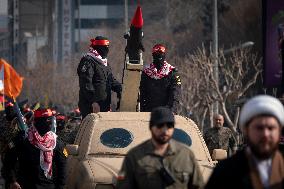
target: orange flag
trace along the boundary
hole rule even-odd
[[[0,68],[4,67],[4,94],[9,97],[11,98],[15,98],[18,97],[21,92],[23,83],[23,79],[14,69],[14,68],[3,59],[0,59]]]

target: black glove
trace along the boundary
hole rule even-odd
[[[129,39],[130,37],[130,33],[128,32],[126,33],[125,33],[123,37],[125,38],[123,39]]]
[[[120,108],[121,92],[118,92],[117,94],[117,98],[118,98],[116,110],[119,110]]]

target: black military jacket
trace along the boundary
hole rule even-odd
[[[166,106],[172,110],[173,112],[177,113],[177,112],[179,105],[181,89],[181,82],[180,78],[176,69],[173,70],[173,71],[169,73],[169,75],[164,77],[161,79],[154,79],[150,77],[143,72],[141,77],[140,88],[140,101],[141,111],[144,112],[151,112],[153,108],[160,106]]]
[[[96,61],[92,56],[86,55],[81,60],[79,64],[77,69],[77,73],[79,77],[79,84],[80,88],[79,95],[79,106],[81,111],[82,107],[91,107],[92,103],[96,102],[100,105],[101,111],[109,111],[111,102],[111,90],[119,94],[120,94],[122,90],[121,84],[114,78],[110,67],[102,64]]]
[[[5,180],[7,184],[17,181],[20,185],[22,189],[63,189],[65,184],[66,178],[66,174],[67,152],[64,146],[63,142],[57,139],[56,147],[53,152],[53,174],[52,179],[47,179],[45,176],[43,171],[40,166],[40,150],[31,144],[30,143],[27,138],[23,138],[23,134],[19,132],[19,135],[15,141],[15,147],[9,150],[5,155],[3,159],[2,175]]]

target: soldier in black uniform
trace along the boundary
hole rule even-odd
[[[3,158],[6,151],[9,147],[9,144],[15,136],[17,132],[18,128],[17,127],[17,122],[15,121],[16,117],[16,114],[14,110],[14,106],[13,103],[10,102],[5,105],[5,114],[2,113],[0,125],[0,149],[1,157]]]
[[[51,130],[51,120],[52,112],[48,109],[42,109],[40,110],[36,110],[34,114],[34,124],[26,131],[21,131],[14,141],[15,147],[11,149],[7,152],[3,162],[2,176],[9,185],[8,188],[19,189],[63,189],[66,177],[66,159],[68,154],[63,144],[60,140],[56,139],[56,135]]]
[[[152,53],[153,59],[153,63],[145,67],[142,73],[140,87],[140,104],[142,112],[151,112],[153,108],[161,106],[165,106],[171,109],[175,113],[177,113],[180,99],[181,85],[181,81],[176,68],[171,65],[165,61],[166,50],[165,46],[161,45],[162,44],[158,44],[153,47]]]
[[[0,152],[2,164],[5,158],[7,151],[13,147],[13,140],[17,134],[19,130],[18,129],[16,114],[14,110],[14,104],[10,102],[9,102],[5,104],[5,111],[1,112],[0,129]],[[8,187],[5,181],[4,185],[7,187]]]
[[[118,98],[120,98],[122,89],[121,84],[114,78],[110,68],[107,62],[107,56],[109,49],[109,42],[107,38],[99,36],[94,39],[91,39],[91,43],[90,47],[89,52],[84,55],[81,60],[78,66],[77,71],[79,78],[80,91],[79,92],[79,108],[81,112],[83,118],[94,110],[96,112],[97,111],[105,112],[110,111],[111,97],[111,90],[117,93]]]

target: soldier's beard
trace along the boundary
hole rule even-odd
[[[215,123],[215,128],[220,129],[223,125],[220,123]]]
[[[155,142],[161,145],[165,144],[169,142],[171,140],[172,136],[166,135],[167,134],[156,135],[152,133],[152,137]]]

